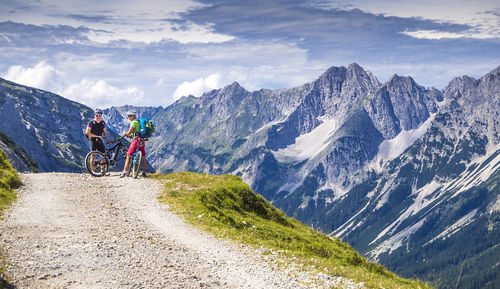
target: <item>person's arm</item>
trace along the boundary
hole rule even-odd
[[[98,137],[102,138],[102,137],[91,133],[91,128],[89,125],[86,130],[86,135],[90,138],[100,138]]]
[[[131,134],[134,132],[135,128],[135,127],[131,125],[129,129],[125,135],[128,137],[131,137]]]
[[[108,137],[107,132],[105,127],[103,130],[103,133],[105,137],[107,144],[111,144],[111,142]]]
[[[86,131],[86,135],[90,138],[101,138],[102,140],[102,136],[99,136],[91,133],[91,127],[87,127]]]
[[[91,134],[90,129],[91,131],[91,127],[88,126],[86,129],[85,135],[88,137],[92,137],[89,135]]]

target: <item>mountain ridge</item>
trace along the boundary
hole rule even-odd
[[[497,162],[497,145],[500,141],[499,106],[500,66],[476,80],[467,76],[454,79],[441,91],[419,85],[410,77],[394,76],[383,84],[356,63],[345,67],[331,67],[316,80],[291,89],[247,91],[236,82],[198,97],[184,96],[168,107],[136,108],[140,115],[151,115],[158,132],[150,141],[148,157],[155,168],[162,172],[193,171],[216,174],[231,173],[240,176],[256,191],[286,213],[321,231],[334,232],[365,254],[386,264],[423,261],[408,258],[417,258],[422,242],[440,246],[444,232],[461,220],[479,222],[491,217],[493,235],[498,232],[495,209],[490,214],[486,207],[495,208],[496,192],[480,186],[488,182],[495,188]],[[107,122],[119,132],[125,127],[123,113],[134,106],[106,109]],[[456,264],[450,264],[451,271],[432,280],[449,280],[458,274]],[[458,247],[464,244],[454,238],[473,227],[460,226],[452,236]],[[425,269],[416,265],[403,267],[403,274],[411,274],[410,268]],[[486,247],[487,241],[479,239],[474,243]],[[433,243],[426,237],[425,230],[432,233]],[[461,209],[461,203],[471,204]],[[443,217],[448,211],[452,217]],[[409,252],[402,251],[406,244]],[[437,259],[428,258],[432,264]],[[471,259],[480,260],[475,254]],[[451,253],[445,250],[440,255]]]

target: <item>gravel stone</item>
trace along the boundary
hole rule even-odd
[[[19,201],[6,213],[5,220],[0,222],[0,243],[7,255],[8,266],[5,274],[10,283],[19,288],[270,288],[363,288],[363,284],[358,284],[344,278],[323,274],[314,270],[305,270],[291,260],[285,268],[278,265],[281,261],[278,253],[274,252],[270,255],[265,249],[254,249],[230,242],[218,239],[187,224],[179,217],[168,210],[168,206],[162,204],[156,199],[162,189],[159,183],[150,179],[119,178],[117,173],[107,177],[96,178],[86,174],[54,173],[22,174],[23,185],[19,191]]]

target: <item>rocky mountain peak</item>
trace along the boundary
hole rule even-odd
[[[477,80],[471,77],[465,75],[461,77],[455,77],[444,89],[444,96],[447,98],[451,98],[456,99],[460,98],[467,89],[475,86]]]
[[[222,91],[228,91],[232,92],[237,91],[242,91],[240,90],[246,91],[244,87],[241,86],[238,82],[234,81],[234,82],[222,88]]]
[[[390,89],[394,87],[397,87],[402,88],[400,87],[410,88],[419,86],[414,80],[412,77],[408,76],[402,76],[395,74],[384,84]]]
[[[352,63],[348,65],[348,70],[354,70],[363,71],[364,73],[364,69],[361,66],[356,63]]]
[[[249,92],[244,88],[237,82],[236,81],[231,84],[226,86],[219,90],[218,95],[218,97],[222,99],[228,100],[230,99],[234,101],[238,101]]]
[[[326,72],[321,75],[318,80],[322,81],[337,82],[341,82],[347,81],[350,79],[365,80],[369,80],[376,83],[378,85],[379,83],[377,79],[369,72],[365,70],[360,66],[356,63],[350,63],[347,68],[343,66],[337,67],[333,66],[329,68]]]
[[[479,83],[480,89],[484,91],[485,93],[490,95],[493,98],[500,98],[500,66],[480,78]]]
[[[380,82],[378,80],[373,74],[366,70],[365,70],[360,66],[356,63],[352,63],[348,66],[347,71],[348,80],[349,79],[355,79],[359,81],[359,83],[365,86],[367,89],[369,85],[375,87],[380,86]]]
[[[332,98],[338,97],[345,100],[354,101],[360,96],[365,95],[370,90],[379,86],[380,84],[376,78],[371,73],[366,71],[356,63],[352,63],[347,68],[342,66],[340,67],[331,67],[314,82],[315,87],[320,90],[322,96],[327,98],[334,97]]]
[[[487,74],[493,74],[500,75],[500,66],[499,66],[493,70]]]
[[[329,83],[334,82],[342,82],[345,78],[346,73],[347,69],[343,66],[339,67],[331,66],[333,67],[328,68],[326,72],[321,75],[318,80],[321,82],[325,82]]]

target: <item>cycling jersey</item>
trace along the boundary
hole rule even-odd
[[[140,130],[140,121],[139,123],[138,119],[134,119],[131,123],[130,125],[134,127],[134,130],[132,134],[134,138],[135,137],[139,136]]]
[[[105,129],[105,122],[101,120],[102,121],[98,122],[96,120],[91,120],[88,124],[89,129],[90,127],[90,133],[94,135],[101,136],[102,136],[103,133]],[[90,150],[93,151],[97,150],[103,153],[105,152],[105,147],[101,138],[97,137],[88,137]]]
[[[98,122],[94,120],[92,120],[88,123],[88,127],[91,128],[90,133],[98,136],[102,136],[103,133],[105,128],[105,122],[103,121]],[[92,138],[88,138],[94,140],[98,138],[94,137]]]

